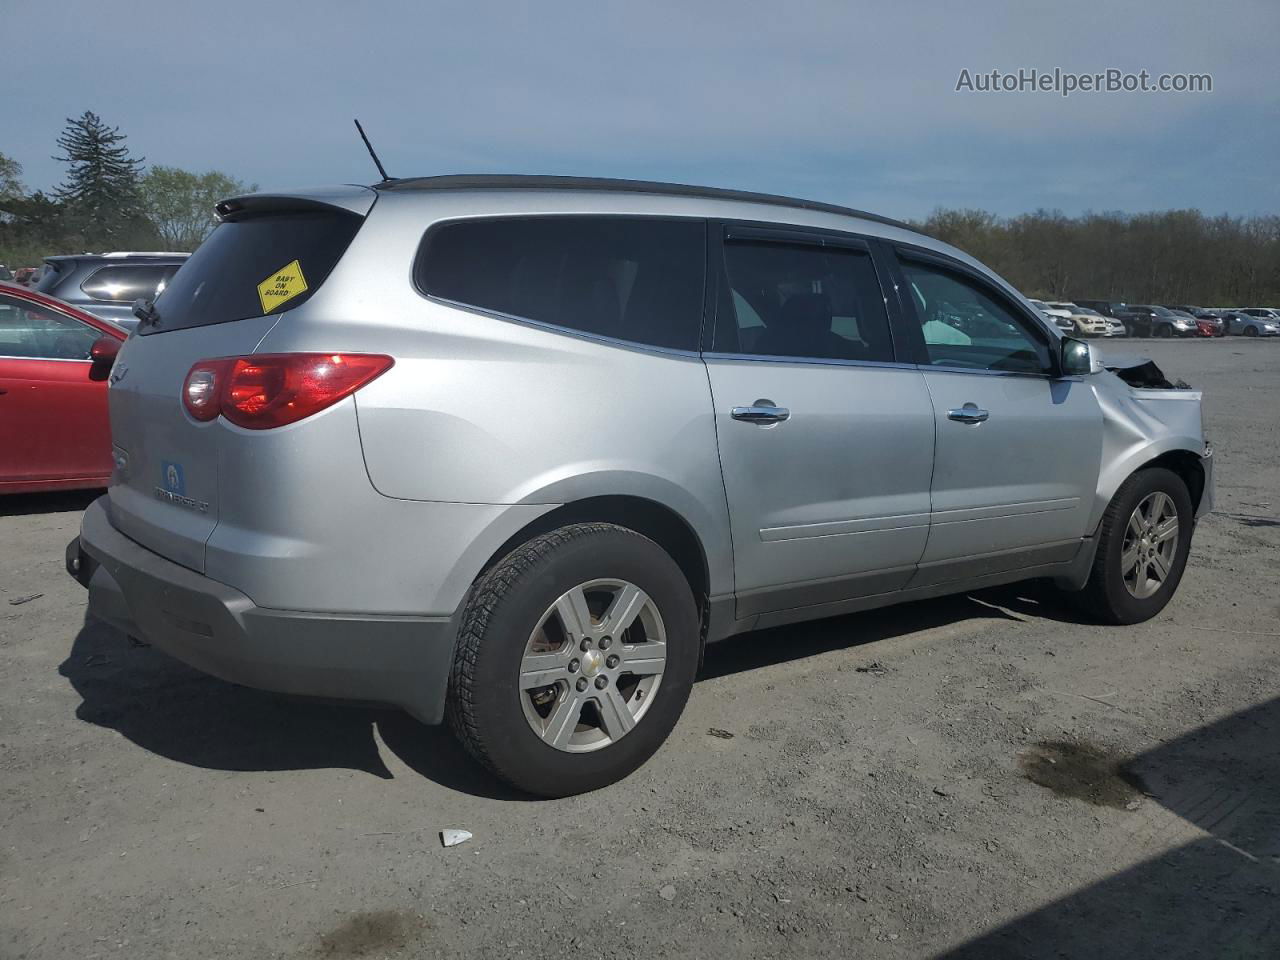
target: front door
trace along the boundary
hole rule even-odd
[[[914,586],[1069,559],[1087,532],[1100,468],[1103,423],[1096,397],[1087,381],[1057,376],[1058,340],[992,284],[958,264],[900,253],[907,316],[914,316],[921,340],[923,376],[933,401],[936,432],[930,535]]]
[[[898,590],[912,576],[927,539],[934,425],[933,413],[922,373],[896,360],[884,298],[869,247],[858,238],[729,231],[715,257],[723,261],[711,351],[704,354],[713,395],[721,465],[731,516],[738,617]]]

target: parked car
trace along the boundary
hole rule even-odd
[[[1121,318],[1133,335],[1157,337],[1182,336],[1195,336],[1197,332],[1194,318],[1177,314],[1162,306],[1129,304]]]
[[[1221,313],[1227,325],[1228,334],[1255,337],[1280,335],[1280,322],[1275,321],[1237,310],[1226,310]]]
[[[130,329],[138,322],[131,308],[137,299],[153,300],[190,255],[185,253],[114,252],[112,253],[45,257],[44,272],[37,286],[38,290],[95,315]]]
[[[1066,333],[1072,332],[1074,327],[1069,315],[1062,311],[1049,312],[1048,305],[1038,300],[1028,300],[1043,319],[1060,331]]]
[[[1129,335],[1129,331],[1122,321],[1114,317],[1108,316],[1104,316],[1103,318],[1107,326],[1106,331],[1103,335],[1106,337],[1123,337]]]
[[[684,708],[706,643],[762,628],[1034,577],[1049,578],[1101,620],[1130,624],[1157,614],[1180,581],[1196,519],[1212,505],[1212,457],[1203,437],[1198,393],[1133,386],[1092,359],[1089,345],[1053,331],[1012,287],[956,249],[886,219],[834,206],[729,191],[627,181],[484,176],[428,178],[232,199],[217,205],[222,222],[173,279],[121,350],[109,394],[117,465],[108,494],[87,509],[66,566],[89,590],[90,611],[205,671],[254,687],[397,704],[427,723],[445,718],[478,761],[525,792],[553,797],[597,788],[627,775],[659,748]]]
[[[1201,307],[1184,305],[1182,306],[1172,306],[1168,309],[1182,312],[1192,317],[1198,321],[1207,321],[1211,332],[1206,334],[1201,329],[1202,335],[1215,336],[1226,336],[1226,325],[1218,311]]]
[[[15,270],[12,282],[19,285],[31,287],[35,286],[39,278],[40,271],[38,267],[25,267]]]
[[[1043,315],[1047,317],[1063,332],[1071,332],[1074,328],[1071,311],[1062,307],[1054,307],[1040,300],[1030,300],[1029,302]]]
[[[1068,302],[1050,302],[1046,305],[1052,310],[1066,310],[1071,323],[1071,330],[1076,336],[1090,337],[1103,336],[1107,334],[1108,326],[1104,317],[1099,313],[1091,308]]]
[[[1265,321],[1280,322],[1280,311],[1272,308],[1249,307],[1247,308],[1236,308],[1237,312]]]
[[[118,326],[20,286],[0,282],[0,452],[0,493],[17,493],[62,489],[105,487],[111,472],[112,454],[107,412],[107,378],[113,359],[128,333]]]
[[[13,274],[5,264],[0,264],[0,282],[12,282],[13,278]]]
[[[1128,305],[1124,302],[1097,300],[1075,300],[1074,303],[1078,306],[1090,308],[1107,317],[1121,318]]]

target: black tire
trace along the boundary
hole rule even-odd
[[[1172,330],[1168,325],[1162,324],[1154,327],[1154,336],[1158,338],[1166,338],[1172,336]]]
[[[489,569],[473,586],[462,618],[449,687],[447,714],[451,729],[475,759],[498,777],[525,792],[544,797],[563,797],[602,788],[627,776],[647,761],[670,734],[688,701],[700,659],[700,624],[693,595],[681,569],[657,543],[629,529],[606,523],[584,523],[562,527],[526,542]],[[636,585],[651,598],[666,629],[666,665],[653,700],[632,729],[610,744],[589,752],[568,753],[544,741],[526,719],[518,681],[521,662],[531,634],[555,600],[575,586],[602,578],[617,578]]]
[[[1245,327],[1244,334],[1247,337],[1257,337],[1259,334],[1257,327],[1253,326]]]
[[[1099,540],[1090,577],[1084,589],[1072,595],[1072,599],[1081,607],[1102,622],[1120,625],[1145,621],[1157,615],[1174,595],[1185,568],[1194,527],[1194,513],[1188,489],[1181,477],[1166,468],[1152,467],[1138,471],[1122,484],[1105,511],[1099,530]],[[1149,495],[1158,491],[1166,492],[1176,508],[1179,523],[1177,548],[1167,577],[1157,591],[1149,597],[1141,599],[1133,595],[1125,585],[1121,565],[1121,556],[1128,522],[1136,507]]]

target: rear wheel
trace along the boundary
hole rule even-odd
[[[1106,623],[1127,624],[1145,621],[1160,612],[1173,595],[1184,571],[1194,526],[1193,508],[1185,482],[1176,474],[1166,468],[1147,468],[1133,475],[1121,487],[1104,513],[1093,568],[1085,588],[1073,596],[1085,609]]]
[[[670,734],[687,701],[697,668],[700,642],[699,622],[692,592],[678,565],[653,541],[625,528],[601,523],[569,525],[533,539],[506,556],[474,584],[463,618],[450,684],[448,712],[452,729],[473,756],[499,777],[529,793],[553,798],[591,791],[622,779],[644,763]]]

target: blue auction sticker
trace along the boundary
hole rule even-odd
[[[164,488],[167,492],[181,496],[185,496],[185,480],[181,464],[167,461],[161,461]]]

